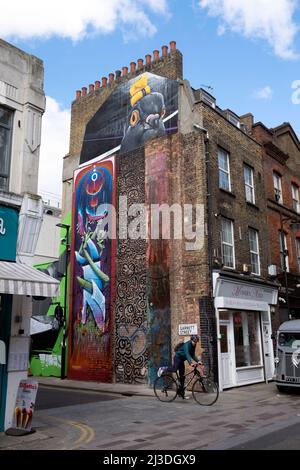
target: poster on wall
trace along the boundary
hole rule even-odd
[[[28,379],[26,380],[21,380],[19,384],[14,411],[13,420],[13,424],[12,428],[20,431],[26,433],[31,433],[32,422],[35,405],[36,397],[38,389],[38,382],[34,380]]]
[[[85,380],[91,380],[108,382],[112,380],[112,352],[111,348],[112,314],[112,304],[114,292],[114,278],[115,242],[107,232],[112,228],[109,219],[108,205],[115,205],[115,192],[114,157],[109,159],[89,165],[76,171],[74,177],[73,212],[73,231],[71,251],[71,287],[69,325],[69,358],[68,377]]]
[[[89,122],[86,127],[80,159],[81,164],[102,155],[109,151],[124,153],[130,152],[144,145],[148,140],[177,132],[178,128],[178,82],[149,73],[145,73],[122,83],[115,89]]]

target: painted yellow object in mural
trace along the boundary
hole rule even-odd
[[[148,84],[148,77],[144,74],[139,80],[132,85],[130,89],[131,101],[131,106],[133,106],[141,99],[147,94],[151,94],[151,89],[149,85]]]

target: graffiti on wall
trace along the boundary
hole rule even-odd
[[[141,240],[122,239],[118,241],[117,256],[118,260],[115,317],[115,369],[116,381],[125,383],[142,382],[147,381],[147,369],[148,357],[147,336],[148,330],[146,302],[146,240]],[[118,193],[127,195],[129,205],[144,202],[145,192],[144,151],[135,152],[134,160],[130,155],[123,155],[119,160]]]
[[[108,381],[112,381],[112,346],[111,342],[112,320],[112,304],[114,292],[114,240],[107,236],[109,228],[108,211],[106,207],[111,204],[115,205],[114,157],[107,160],[89,165],[76,171],[74,178],[73,213],[73,231],[71,253],[71,292],[69,330],[69,368],[68,376],[72,378]]]
[[[60,254],[59,259],[51,263],[40,264],[34,267],[60,281],[60,293],[58,297],[54,298],[47,298],[43,300],[37,298],[33,298],[32,314],[31,321],[31,338],[30,367],[31,371],[34,376],[55,376],[59,377],[61,374],[61,346],[63,334],[61,312],[57,308],[59,304],[63,308],[65,304],[64,294],[65,292],[65,281],[66,265],[65,267],[66,257],[65,231],[62,227],[60,235],[61,235]],[[62,220],[63,224],[71,225],[71,212]],[[66,310],[66,317],[68,320],[68,297],[67,295]],[[69,275],[69,263],[68,265],[68,277]]]
[[[144,145],[148,140],[168,134],[176,132],[178,128],[178,82],[149,73],[145,73],[140,76],[121,83],[113,92],[92,118],[87,125],[80,158],[80,163],[84,163],[113,149],[122,153],[126,153]]]

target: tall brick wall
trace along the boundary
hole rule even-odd
[[[290,225],[291,219],[300,220],[299,214],[294,210],[293,206],[292,189],[291,185],[294,184],[300,188],[300,169],[298,168],[300,156],[300,152],[295,143],[292,135],[287,132],[277,136],[274,130],[267,130],[263,125],[258,123],[253,127],[253,135],[257,141],[265,144],[272,143],[276,145],[270,149],[267,145],[263,148],[264,177],[268,211],[269,242],[270,264],[277,265],[279,274],[282,271],[281,266],[279,236],[281,226],[280,221],[280,211],[282,214],[283,219],[290,218],[283,223],[284,232],[287,234],[287,247],[289,254],[289,264],[290,272],[297,274],[299,273],[299,266],[296,245],[296,239],[300,237],[300,230],[291,229]],[[273,176],[274,172],[281,176],[283,205],[275,201]]]
[[[212,215],[212,238],[213,258],[221,259],[221,215],[234,221],[234,232],[236,267],[236,271],[242,272],[243,264],[250,264],[250,256],[248,232],[249,227],[258,230],[259,236],[261,275],[265,278],[268,273],[267,268],[269,264],[268,245],[268,237],[264,181],[264,171],[261,146],[229,122],[215,110],[202,103],[204,127],[208,129],[210,137],[209,147],[210,151],[211,173]],[[218,146],[229,153],[230,162],[231,192],[219,189],[218,160]],[[244,178],[244,163],[252,167],[254,171],[255,205],[246,202]]]
[[[116,282],[116,299],[114,311],[114,335],[113,344],[116,381],[124,383],[143,382],[147,380],[147,365],[149,354],[149,348],[147,344],[148,327],[146,297],[146,240],[141,239],[135,240],[123,237],[118,226],[116,260],[117,265]],[[117,196],[127,196],[128,209],[132,204],[145,204],[145,166],[144,149],[142,148],[128,154],[118,156],[117,173]],[[117,213],[120,214],[121,209],[117,206]]]

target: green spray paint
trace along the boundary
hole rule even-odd
[[[36,350],[32,351],[30,362],[30,367],[31,371],[34,376],[46,376],[44,377],[53,376],[60,377],[61,373],[61,346],[63,335],[63,329],[60,327],[56,341],[52,349]],[[52,299],[52,305],[48,308],[47,316],[54,316],[56,307],[59,302],[62,307],[64,307],[65,277],[62,277],[60,283],[60,295],[57,297]],[[66,325],[68,325],[69,309],[69,299],[70,277],[70,265],[68,265],[68,271],[67,276],[68,282],[67,291],[66,314]],[[71,213],[69,213],[61,223],[71,226]],[[61,242],[59,252],[60,256],[65,256],[66,245]],[[34,266],[38,269],[47,269],[52,263],[47,263],[45,264],[41,264]],[[66,233],[65,229],[61,228],[60,235],[61,240],[65,239]],[[66,357],[68,357],[68,341],[67,343]],[[67,374],[67,360],[66,363],[66,367],[65,374]],[[69,232],[71,238],[71,229]]]

